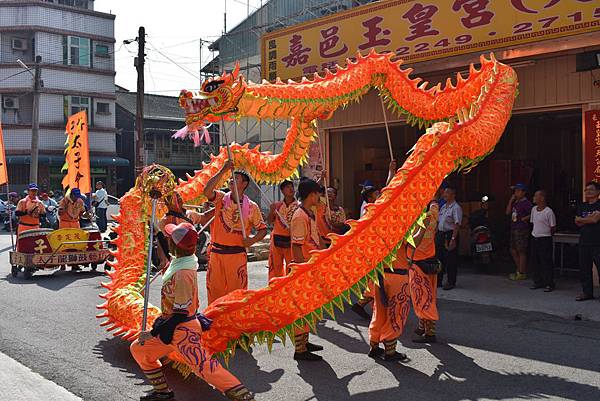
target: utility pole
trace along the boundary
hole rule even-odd
[[[33,84],[33,100],[32,123],[31,152],[30,179],[30,183],[37,183],[38,179],[39,153],[39,120],[40,98],[40,94],[42,86],[41,75],[41,66],[42,56],[36,56],[35,61],[35,70]]]
[[[144,77],[145,55],[145,29],[143,26],[139,28],[137,40],[138,44],[138,55],[135,61],[135,65],[137,72],[137,85],[136,118],[135,155],[135,163],[136,175],[139,174],[144,167],[144,109]]]

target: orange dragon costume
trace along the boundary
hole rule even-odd
[[[214,302],[203,311],[212,322],[211,329],[202,333],[201,344],[208,355],[221,355],[227,360],[238,344],[245,350],[253,343],[266,343],[270,349],[276,337],[283,342],[294,337],[294,329],[307,325],[314,330],[316,322],[326,313],[334,317],[334,306],[342,311],[352,292],[359,295],[370,280],[376,281],[379,273],[393,262],[399,247],[411,238],[413,226],[445,177],[453,171],[468,171],[492,152],[510,118],[518,84],[515,70],[491,58],[482,57],[479,70],[472,65],[467,80],[458,74],[454,83],[449,79],[445,86],[428,87],[428,83],[409,76],[412,69],[402,69],[400,61],[392,61],[391,56],[373,53],[366,56],[359,55],[337,71],[297,82],[254,83],[245,81],[237,69],[216,79],[205,82],[200,93],[182,91],[179,104],[187,111],[186,128],[191,136],[205,129],[206,123],[243,117],[289,119],[291,123],[280,154],[273,154],[233,143],[231,147],[235,166],[246,171],[259,183],[277,183],[297,174],[297,169],[306,159],[310,143],[316,135],[315,120],[328,118],[339,108],[358,100],[371,89],[378,89],[389,109],[406,116],[407,122],[426,129],[403,164],[375,202],[358,221],[347,221],[351,229],[343,235],[330,234],[331,247],[311,253],[308,263],[291,267],[290,275],[273,279],[265,289],[236,291]],[[146,278],[144,272],[150,199],[148,193],[156,184],[150,174],[142,174],[134,187],[122,199],[115,256],[109,282],[103,284],[108,291],[100,296],[106,301],[98,307],[105,327],[131,341],[139,335],[143,306],[142,289]],[[227,149],[223,146],[220,152],[192,176],[172,188],[187,202],[201,202],[205,184],[227,161]],[[189,374],[193,370],[177,353],[168,356],[182,373]],[[160,315],[160,309],[154,306],[148,311],[151,320]],[[159,207],[159,216],[166,210]]]

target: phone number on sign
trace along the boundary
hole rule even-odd
[[[581,28],[575,24],[580,24],[584,17],[583,12],[579,11],[566,16],[572,20],[573,25],[558,27],[554,26],[561,16],[556,16],[541,18],[534,22],[521,22],[514,25],[512,29],[513,37],[498,39],[498,41],[515,41],[535,35],[543,36],[550,35],[566,30],[571,30]],[[452,38],[443,38],[436,41],[435,43],[427,42],[418,43],[412,46],[401,46],[395,50],[395,56],[409,59],[412,57],[405,57],[411,55],[416,58],[418,54],[431,51],[437,53],[444,53],[445,49],[453,46],[458,47],[470,45],[474,47],[487,44],[486,42],[472,43],[474,37],[469,34],[463,34]],[[594,10],[593,15],[594,18],[600,19],[600,6]],[[498,33],[491,31],[488,36],[493,37]],[[594,22],[587,22],[586,24],[590,25]],[[536,28],[537,32],[533,33]]]

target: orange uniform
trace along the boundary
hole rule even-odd
[[[247,263],[247,256],[243,241],[242,230],[238,206],[233,200],[233,196],[226,196],[222,191],[215,191],[215,219],[211,226],[211,251],[207,271],[207,281],[206,281],[209,305],[215,300],[237,289],[247,289],[248,284]],[[247,237],[253,228],[257,230],[267,229],[258,205],[244,196],[242,200],[242,212],[245,216],[244,220]]]
[[[74,201],[68,196],[65,196],[61,201],[59,205],[59,228],[80,228],[80,224],[79,220],[81,216],[85,211],[85,205],[82,199],[79,198]]]
[[[293,215],[290,227],[292,245],[301,245],[303,258],[305,262],[309,260],[311,251],[319,249],[319,234],[315,215],[310,211],[301,206],[299,206]],[[307,352],[308,338],[309,328],[306,326],[302,329],[295,328],[295,345],[297,353]]]
[[[290,229],[292,218],[299,206],[298,202],[293,201],[288,206],[283,201],[280,206],[275,209],[275,219],[273,229],[271,234],[269,264],[269,280],[275,277],[281,277],[287,274],[286,266],[290,264],[292,260]]]
[[[439,316],[436,303],[437,291],[437,272],[428,272],[418,265],[418,262],[435,257],[435,246],[436,222],[435,220],[427,226],[425,233],[415,252],[414,257],[415,262],[409,270],[409,285],[411,297],[415,313],[420,320],[431,320],[435,321],[439,320]]]
[[[224,368],[201,347],[200,340],[202,333],[202,326],[196,315],[199,306],[197,276],[197,260],[195,256],[174,258],[169,269],[165,272],[161,294],[161,306],[162,314],[159,320],[165,322],[176,314],[187,317],[175,326],[171,341],[167,344],[163,341],[164,337],[161,333],[155,335],[156,324],[152,334],[157,336],[145,341],[143,345],[137,340],[132,343],[130,349],[134,358],[157,390],[162,391],[168,388],[165,380],[160,359],[173,352],[177,352],[194,371],[197,375],[222,392],[230,390],[240,386],[240,381]]]
[[[42,202],[36,197],[28,196],[18,202],[16,208],[17,213],[18,212],[26,213],[19,217],[19,223],[17,231],[17,234],[30,230],[40,228],[40,214],[45,214],[45,208]]]

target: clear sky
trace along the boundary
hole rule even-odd
[[[219,37],[223,29],[223,16],[226,1],[227,13],[227,28],[232,28],[247,16],[247,0],[95,0],[96,11],[110,12],[116,15],[115,25],[116,43],[115,52],[116,68],[116,83],[132,91],[136,89],[136,71],[133,64],[137,51],[137,41],[127,45],[122,45],[124,39],[134,39],[137,35],[138,27],[142,25],[146,27],[147,41],[147,63],[145,71],[145,93],[172,95],[178,95],[181,89],[198,89],[199,83],[200,39],[211,41]],[[202,51],[203,64],[207,63],[212,56],[206,43]],[[260,6],[262,0],[249,0],[251,14]]]

